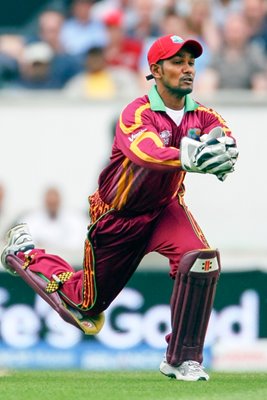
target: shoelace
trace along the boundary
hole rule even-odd
[[[198,362],[194,361],[190,361],[189,360],[188,365],[190,368],[191,369],[195,371],[201,371],[201,373],[204,369],[205,368],[201,366]]]
[[[28,241],[32,241],[32,238],[28,235],[24,234],[26,235],[23,235],[17,239],[17,244],[22,244]]]

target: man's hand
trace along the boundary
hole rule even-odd
[[[214,174],[222,181],[226,178],[227,174],[234,170],[234,165],[238,156],[238,151],[236,147],[235,142],[231,137],[226,136],[221,127],[216,127],[208,134],[200,136],[200,141],[184,137],[181,142],[181,162],[183,167],[186,171],[193,172]]]
[[[207,170],[206,172],[209,173],[215,174],[219,180],[224,181],[229,173],[234,172],[234,166],[237,160],[239,152],[238,151],[234,139],[228,136],[226,136],[222,128],[218,126],[212,129],[209,134],[205,134],[200,137],[200,141],[207,146],[218,143],[218,142],[225,145],[226,152],[225,157],[225,161],[223,161],[223,157],[221,160],[211,159],[209,164],[211,167],[213,161],[219,165],[216,166],[215,164],[213,168]],[[201,151],[200,147],[198,151]],[[230,157],[228,161],[227,160],[228,157]]]
[[[205,173],[205,171],[201,171],[197,165],[195,163],[195,156],[197,153],[198,149],[202,147],[203,145],[202,143],[196,140],[190,138],[186,136],[182,138],[181,142],[180,151],[180,158],[182,166],[182,167],[185,171],[192,172]]]
[[[233,139],[229,137],[218,139],[204,143],[203,142],[203,147],[199,147],[196,152],[195,157],[195,164],[202,170],[207,173],[217,174],[219,172],[226,171],[231,172],[233,171],[233,167],[236,161],[238,154],[237,148],[235,146]]]

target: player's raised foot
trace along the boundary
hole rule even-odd
[[[104,325],[105,320],[105,316],[104,312],[101,313],[94,316],[90,316],[90,317],[75,309],[64,302],[62,302],[63,305],[69,312],[78,325],[81,330],[87,335],[94,335],[98,334],[103,327]]]
[[[1,258],[1,262],[3,266],[7,271],[13,275],[17,275],[17,274],[8,263],[6,259],[8,255],[15,255],[19,252],[25,252],[34,248],[34,243],[28,227],[24,222],[13,227],[7,232],[6,239],[6,244],[2,251]]]
[[[179,366],[175,367],[167,363],[165,359],[160,363],[160,372],[165,375],[169,377],[184,381],[205,381],[209,380],[209,375],[204,371],[204,367],[196,361],[185,361],[181,364]]]

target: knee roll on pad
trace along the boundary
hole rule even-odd
[[[181,260],[175,280],[171,300],[171,312],[172,332],[169,338],[167,353],[167,362],[172,365],[177,365],[186,360],[194,360],[201,363],[203,359],[203,347],[208,324],[214,300],[216,290],[216,286],[220,272],[220,260],[218,250],[207,249],[196,250],[186,253]]]

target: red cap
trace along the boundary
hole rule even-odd
[[[153,43],[148,52],[147,57],[149,65],[154,64],[161,60],[167,59],[173,56],[181,50],[186,45],[192,52],[195,58],[197,58],[202,54],[203,50],[202,46],[198,41],[191,39],[185,40],[179,36],[175,35],[168,35],[159,38]],[[153,75],[149,75],[145,78],[148,80],[153,78]]]
[[[104,15],[103,19],[104,23],[108,26],[121,26],[123,21],[123,14],[121,11],[117,10],[113,10]]]

